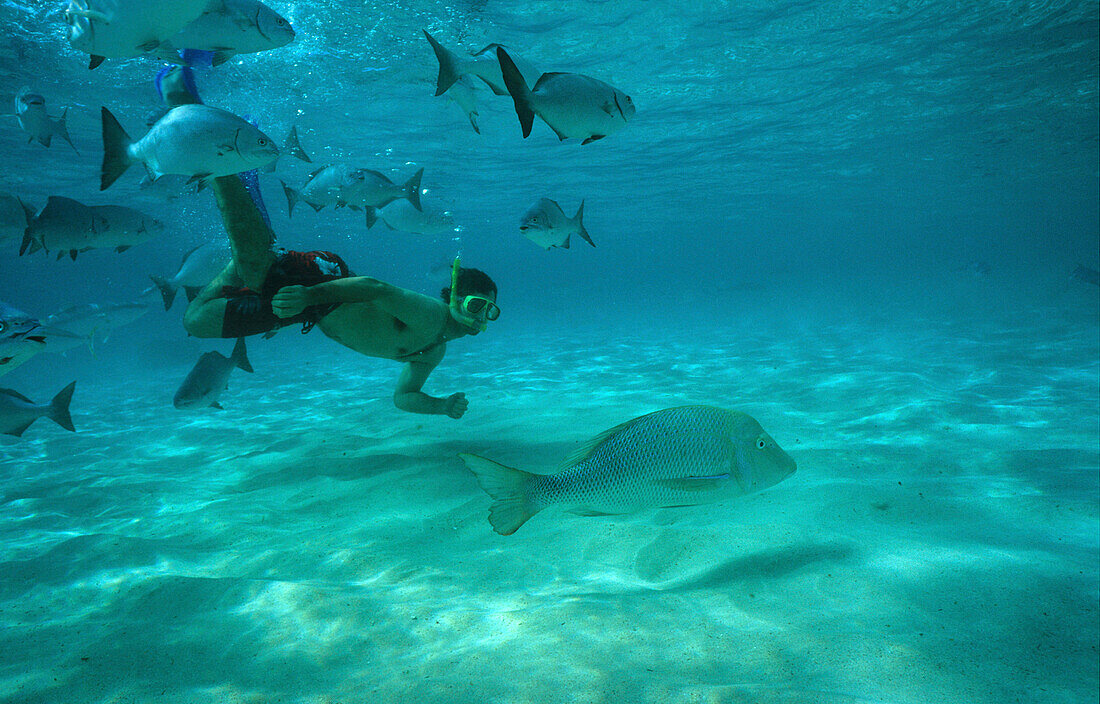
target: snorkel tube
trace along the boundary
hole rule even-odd
[[[449,306],[451,314],[457,322],[474,329],[480,332],[484,332],[487,328],[487,322],[477,317],[472,316],[464,310],[462,304],[463,300],[457,295],[458,281],[460,268],[460,257],[456,256],[453,263],[451,273],[451,282]]]

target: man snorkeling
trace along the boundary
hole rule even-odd
[[[192,300],[184,316],[184,327],[193,336],[230,338],[270,332],[300,322],[303,334],[316,325],[326,336],[362,354],[406,363],[393,396],[395,405],[404,411],[461,418],[469,404],[462,391],[439,399],[421,391],[429,375],[444,357],[448,341],[484,331],[499,315],[496,284],[482,271],[461,267],[457,257],[452,267],[451,286],[442,290],[443,301],[371,278],[352,274],[340,257],[327,251],[299,252],[271,249],[275,238],[239,177],[227,176],[214,179],[213,188],[231,243],[233,261]]]
[[[192,336],[208,338],[232,338],[270,332],[300,322],[304,334],[317,325],[326,336],[362,354],[406,363],[393,396],[396,407],[409,412],[462,417],[469,405],[462,391],[439,399],[421,391],[425,381],[446,353],[446,342],[482,331],[499,316],[496,284],[480,270],[462,268],[457,257],[452,267],[451,286],[442,290],[442,301],[368,277],[354,276],[339,256],[324,251],[302,252],[272,249],[275,239],[255,186],[255,172],[214,178],[212,186],[231,244],[232,260],[190,303],[184,317],[184,327]],[[156,78],[157,89],[168,107],[200,102],[190,65],[210,60],[191,50],[183,55],[187,65],[163,68]]]

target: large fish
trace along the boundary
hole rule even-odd
[[[104,154],[101,172],[101,190],[106,189],[134,163],[143,163],[153,179],[165,174],[178,174],[202,179],[233,174],[261,167],[274,161],[279,156],[279,149],[272,139],[242,118],[227,111],[200,104],[187,104],[170,109],[139,141],[133,142],[107,107],[102,107]]]
[[[307,182],[300,191],[283,183],[284,192],[287,198],[289,215],[298,201],[307,202],[316,212],[327,206],[343,207],[347,206],[356,209],[367,209],[367,228],[374,224],[376,217],[371,209],[382,207],[397,199],[407,199],[417,210],[421,209],[420,190],[423,169],[419,170],[403,184],[397,184],[381,173],[370,169],[358,168],[345,164],[334,164],[316,170],[309,175]]]
[[[195,295],[223,270],[231,258],[230,250],[225,243],[209,241],[200,244],[185,254],[175,275],[169,278],[152,275],[150,277],[162,295],[165,310],[169,310],[179,288],[184,288],[188,301],[194,300]]]
[[[67,131],[66,123],[67,107],[59,118],[50,117],[47,112],[45,99],[42,95],[32,92],[27,86],[20,90],[15,99],[16,117],[22,129],[28,136],[28,142],[35,141],[46,147],[50,147],[53,135],[61,136],[75,151],[77,151]]]
[[[398,199],[377,210],[377,215],[391,229],[403,232],[426,235],[434,235],[457,230],[452,214],[448,211],[439,210],[425,206],[422,210],[417,210],[408,200]]]
[[[35,214],[34,209],[25,203],[20,198],[4,193],[0,193],[0,243],[10,240],[20,240]]]
[[[12,389],[0,388],[0,433],[20,437],[37,418],[47,417],[67,430],[75,432],[69,409],[76,381],[63,388],[48,404],[39,405]]]
[[[439,65],[435,95],[438,96],[450,91],[453,85],[463,76],[476,76],[486,83],[496,95],[509,95],[495,51],[502,46],[496,43],[490,44],[469,57],[460,56],[447,49],[425,30],[422,30],[433,50]],[[531,65],[517,56],[512,56],[513,62],[522,76],[529,81],[537,80],[542,73]]]
[[[581,138],[584,144],[600,139],[622,128],[635,114],[635,107],[630,97],[611,85],[587,76],[571,73],[544,73],[531,89],[513,61],[501,46],[496,50],[505,84],[514,102],[524,139],[531,133],[534,115],[539,115],[563,141],[568,138]]]
[[[186,409],[212,407],[223,409],[218,402],[221,393],[227,386],[228,379],[233,369],[238,368],[251,373],[253,369],[246,355],[244,338],[238,338],[232,354],[228,358],[218,352],[214,351],[203,354],[189,373],[175,394],[173,405],[178,409]]]
[[[90,206],[62,196],[50,196],[46,205],[31,221],[25,231],[19,254],[33,253],[43,248],[46,252],[56,251],[59,259],[67,252],[74,260],[78,253],[97,248],[109,248],[120,252],[157,236],[164,231],[163,223],[135,209],[112,205]]]
[[[48,316],[43,321],[46,328],[53,331],[64,331],[71,335],[64,339],[48,339],[47,352],[63,352],[86,343],[93,351],[96,341],[105,342],[115,328],[134,322],[149,311],[149,303],[137,301],[127,303],[85,304],[71,306]]]
[[[205,12],[169,39],[169,44],[178,49],[193,49],[213,52],[212,65],[219,65],[237,54],[255,53],[278,48],[290,43],[296,36],[289,22],[269,7],[257,0],[215,0]]]
[[[574,218],[569,218],[555,201],[543,197],[525,213],[520,222],[520,230],[524,236],[536,244],[548,250],[552,247],[569,248],[569,238],[576,233],[595,248],[595,244],[585,229],[582,219],[584,203],[583,199]]]
[[[211,4],[211,0],[70,0],[64,15],[68,25],[67,38],[72,47],[90,55],[89,68],[95,69],[107,58],[127,58],[149,53],[169,62],[180,63],[180,58],[168,39],[179,32],[189,23],[199,18]]]
[[[558,506],[582,515],[624,514],[649,508],[697,505],[755,492],[776,484],[795,472],[796,464],[753,418],[745,413],[708,406],[688,406],[662,410],[642,416],[603,432],[563,461],[556,474],[539,475],[511,468],[472,454],[459,454],[492,499],[489,522],[502,535],[512,534],[535,513],[549,506]]]

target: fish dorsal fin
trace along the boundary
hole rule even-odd
[[[491,57],[495,62],[496,58],[496,54],[495,54],[497,47],[501,47],[502,45],[495,43],[490,43],[480,50],[471,54],[472,56],[477,57],[487,54],[491,54]],[[507,50],[507,46],[503,48]]]
[[[33,404],[34,402],[29,399],[13,389],[7,388],[0,388],[0,394],[5,394],[13,397],[23,401],[27,403]]]
[[[327,165],[322,167],[318,168],[307,174],[306,182],[308,183],[311,181],[322,172],[331,167],[331,165]]]
[[[572,75],[564,72],[548,72],[542,74],[531,89],[532,92],[536,92],[544,82],[559,76]]]
[[[392,184],[393,182],[389,177],[382,173],[378,171],[369,169],[362,169],[361,171],[364,173],[370,174],[384,181]]]
[[[555,471],[555,473],[563,471],[589,458],[608,439],[643,419],[647,418],[647,416],[642,416],[622,423],[600,433],[583,444],[564,458]]]

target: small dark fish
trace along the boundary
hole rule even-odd
[[[244,337],[238,339],[231,356],[227,358],[219,352],[214,351],[203,354],[189,373],[175,394],[173,405],[179,409],[202,408],[208,407],[223,408],[218,402],[221,393],[227,386],[228,379],[233,369],[238,368],[250,373],[254,371],[246,355]]]

